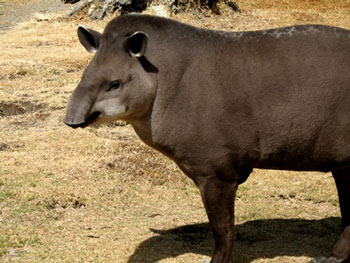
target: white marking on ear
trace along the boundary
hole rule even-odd
[[[134,33],[130,35],[126,41],[125,46],[128,52],[131,56],[139,58],[143,56],[145,54],[148,42],[148,36],[145,32],[139,31],[135,31]]]
[[[99,33],[88,28],[82,25],[78,25],[78,29],[77,32],[80,43],[84,46],[87,51],[91,53],[96,53],[98,48],[99,42],[100,33]]]

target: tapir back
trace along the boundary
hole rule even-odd
[[[163,99],[170,95],[158,96],[160,105],[167,110],[167,118],[161,119],[163,132],[175,135],[167,138],[168,148],[177,148],[178,155],[189,160],[194,156],[198,159],[216,162],[228,157],[238,163],[245,163],[252,167],[300,170],[328,170],[350,164],[350,34],[348,30],[331,27],[313,25],[243,33],[212,33],[205,43],[201,37],[197,37],[198,42],[189,62],[182,73],[181,82],[171,85],[169,89],[164,91],[168,94],[175,93],[170,103],[168,98],[166,106]],[[161,90],[169,85],[169,77],[164,77],[164,83],[160,80]]]

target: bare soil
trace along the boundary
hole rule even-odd
[[[60,0],[31,0],[27,1],[21,0],[0,0],[0,32],[4,30],[8,29],[12,27],[18,23],[23,22],[29,20],[34,17],[35,14],[43,14],[68,12],[72,7],[72,5],[63,4]]]

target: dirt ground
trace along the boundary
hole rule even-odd
[[[72,9],[74,5],[64,4],[59,0],[33,0],[29,1],[19,0],[0,0],[0,33],[4,30],[8,29],[20,22],[23,22],[29,20],[36,14],[61,13],[67,12]]]
[[[71,129],[63,124],[66,103],[70,94],[79,82],[82,72],[92,56],[83,49],[77,40],[76,31],[78,23],[101,31],[112,17],[99,21],[79,18],[67,19],[63,15],[71,6],[61,5],[60,0],[52,1],[58,9],[51,9],[50,1],[0,0],[1,25],[0,36],[0,141],[0,262],[42,263],[51,262],[84,263],[88,262],[145,263],[207,263],[212,252],[213,242],[202,203],[197,188],[171,161],[142,143],[129,125],[124,126],[117,123],[97,128]],[[331,174],[321,173],[255,170],[248,180],[238,190],[236,209],[237,238],[234,259],[234,263],[305,263],[315,256],[328,255],[340,232],[340,216],[336,191]],[[174,15],[174,19],[202,27],[226,30],[252,30],[297,24],[318,23],[350,28],[350,0],[278,0],[274,1],[253,0],[249,1],[237,1],[242,11],[238,14],[224,8],[221,16],[215,16],[207,12],[191,12]]]

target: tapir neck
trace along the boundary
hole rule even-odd
[[[144,118],[137,120],[131,121],[130,123],[132,126],[137,135],[138,135],[143,142],[152,147],[154,143],[153,137],[152,134],[152,129],[151,120],[150,116],[145,116]]]
[[[143,118],[133,121],[129,121],[136,133],[143,142],[149,146],[161,152],[170,158],[176,161],[176,159],[173,155],[173,149],[166,144],[162,143],[164,138],[167,133],[163,133],[163,132],[159,130],[159,126],[157,122],[157,118],[153,115],[157,115],[153,112]]]

